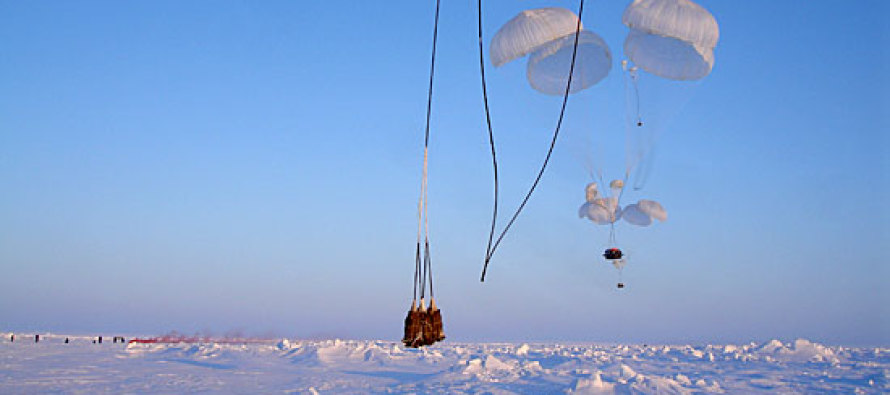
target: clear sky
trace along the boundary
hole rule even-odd
[[[382,2],[92,1],[0,1],[0,330],[104,333],[223,332],[237,330],[256,334],[398,339],[410,298],[433,1]],[[478,72],[474,2],[443,1],[430,156],[430,209],[437,294],[449,339],[466,341],[739,342],[797,338],[853,345],[890,344],[888,194],[888,7],[885,1],[702,1],[722,27],[715,66],[660,137],[649,183],[637,197],[656,198],[669,210],[669,221],[647,228],[618,227],[618,242],[631,256],[624,273],[625,291],[615,289],[616,272],[600,258],[609,231],[576,218],[588,179],[583,158],[621,161],[624,90],[616,68],[603,83],[571,98],[566,127],[542,184],[494,259],[486,283],[479,282],[491,205],[491,173]],[[545,153],[561,99],[538,94],[524,81],[525,60],[489,69],[493,121],[499,145],[504,210],[515,208]],[[588,1],[583,23],[606,39],[618,64],[626,28],[619,22],[626,1]],[[498,27],[522,9],[546,6],[578,7],[575,0],[489,1],[485,10],[486,45]]]

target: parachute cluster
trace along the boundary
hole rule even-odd
[[[576,14],[565,8],[549,7],[523,11],[507,22],[497,31],[490,44],[490,60],[497,67],[528,54],[526,77],[531,87],[544,94],[562,96],[565,92],[577,33],[577,48],[569,93],[576,93],[596,84],[608,75],[612,67],[612,52],[604,40],[595,32],[584,29]],[[629,61],[646,72],[665,79],[683,81],[699,80],[710,73],[714,64],[714,49],[720,36],[717,22],[707,10],[689,0],[634,0],[625,11],[621,20],[630,30],[624,42],[624,54]]]
[[[615,180],[610,183],[611,196],[601,196],[597,183],[593,182],[587,185],[585,193],[586,202],[580,206],[578,214],[580,218],[586,218],[598,225],[610,225],[622,219],[632,225],[644,227],[651,225],[656,220],[663,222],[667,220],[667,212],[659,202],[653,200],[641,199],[635,203],[629,204],[622,208],[619,205],[619,197],[624,185],[623,180]]]
[[[643,123],[640,96],[650,99],[647,89],[663,83],[669,86],[675,81],[698,81],[710,74],[714,65],[714,50],[719,39],[719,27],[714,17],[707,10],[690,0],[633,0],[624,11],[621,22],[630,29],[624,40],[621,68],[630,84],[625,84],[627,109],[625,175],[609,183],[608,190],[601,191],[595,181],[586,186],[585,201],[578,210],[579,218],[585,218],[596,224],[610,226],[610,246],[602,256],[619,270],[625,265],[625,255],[615,246],[615,224],[622,220],[631,225],[643,227],[667,220],[667,212],[658,201],[644,199],[622,206],[621,199],[627,183],[633,183],[633,190],[639,190],[645,182],[645,166],[639,166],[650,154],[658,130],[663,126],[654,115],[655,122]],[[533,89],[544,94],[564,96],[563,111],[569,94],[575,94],[595,85],[608,76],[612,67],[613,53],[602,37],[582,25],[579,16],[585,7],[582,0],[577,15],[568,9],[551,7],[525,10],[506,22],[493,37],[489,48],[491,62],[497,67],[527,55],[526,79]],[[651,81],[647,80],[642,95],[640,78],[641,72],[656,77]],[[603,181],[602,169],[589,169],[593,179]],[[647,117],[658,111],[647,109]],[[557,125],[554,142],[559,130]]]

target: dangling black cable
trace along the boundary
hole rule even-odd
[[[425,131],[424,148],[427,148],[429,143],[430,125],[432,100],[433,94],[433,87],[437,46],[437,35],[439,18],[440,0],[436,0],[436,4],[434,20],[433,38],[431,60],[429,78],[428,95],[428,99],[426,115],[426,122]]]
[[[416,254],[415,267],[413,289],[413,300],[416,301],[418,292],[419,279],[421,267],[421,247],[418,241],[416,248]]]
[[[431,258],[431,254],[428,239],[425,243],[425,254],[424,259],[429,280],[429,293],[431,301],[434,299],[433,280],[432,265]]]
[[[548,164],[555,146],[564,116],[571,87],[572,78],[576,59],[579,37],[581,29],[581,17],[583,12],[584,0],[581,0],[579,5],[578,18],[574,39],[572,57],[569,70],[565,92],[559,116],[547,154],[543,163],[532,185],[519,206],[495,242],[491,244],[494,227],[494,223],[489,239],[489,247],[487,251],[481,278],[482,283],[484,281],[488,266],[493,255],[500,243],[527,203],[538,184]],[[490,136],[491,134],[491,126],[487,100],[484,75],[484,61],[482,60],[483,54],[481,48],[481,26],[482,22],[481,13],[481,0],[478,3],[479,11],[480,53],[480,61],[483,77],[483,98],[485,102],[486,115]],[[494,151],[493,136],[490,139],[494,162]],[[495,181],[496,189],[498,183]]]
[[[492,250],[492,243],[494,236],[498,211],[499,190],[498,173],[498,168],[494,138],[488,101],[483,48],[482,0],[478,0],[477,4],[478,26],[478,39],[479,57],[482,87],[484,108],[491,152],[493,169],[494,199],[490,232],[486,249],[485,264],[486,269]],[[484,281],[485,273],[485,268],[482,275],[482,281]]]
[[[421,272],[421,277],[419,287],[420,285],[420,290],[421,308],[422,306],[426,292],[426,281],[428,270],[428,258],[429,254],[428,249],[424,250],[423,266]],[[425,245],[428,246],[428,243]]]
[[[423,176],[422,180],[420,201],[418,205],[418,233],[415,270],[414,283],[415,292],[414,293],[416,299],[418,287],[420,290],[420,296],[422,300],[425,295],[425,281],[430,264],[429,257],[428,224],[425,234],[423,255],[421,255],[421,231],[424,220],[429,221],[426,215],[427,193],[427,173],[428,153],[431,119],[431,113],[434,85],[434,80],[437,46],[437,39],[441,0],[437,0],[435,9],[433,35],[428,90],[428,98],[425,124],[424,141]]]

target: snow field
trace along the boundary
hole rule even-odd
[[[682,394],[703,393],[798,393],[831,392],[880,394],[890,392],[890,349],[831,347],[801,339],[788,343],[775,340],[762,344],[726,345],[629,345],[445,343],[421,349],[406,349],[398,343],[383,341],[324,340],[320,341],[282,340],[275,344],[110,344],[92,344],[92,337],[71,337],[71,344],[63,344],[64,335],[42,335],[40,344],[21,334],[10,344],[8,332],[0,343],[0,393],[71,392],[75,393],[120,392],[154,392],[175,393],[198,391],[237,393],[277,392],[290,393],[566,393],[598,394],[605,393]]]

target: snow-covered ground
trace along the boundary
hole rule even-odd
[[[319,341],[280,340],[277,344],[112,344],[107,337],[102,344],[92,344],[92,337],[71,337],[71,344],[64,344],[62,335],[42,335],[39,344],[22,333],[12,344],[7,333],[0,341],[0,393],[122,393],[145,392],[178,393],[201,391],[233,393],[661,393],[890,393],[890,348],[860,348],[828,347],[802,339],[787,344],[775,340],[762,344],[724,345],[638,345],[445,343],[419,350],[407,349],[394,342],[333,340]]]

